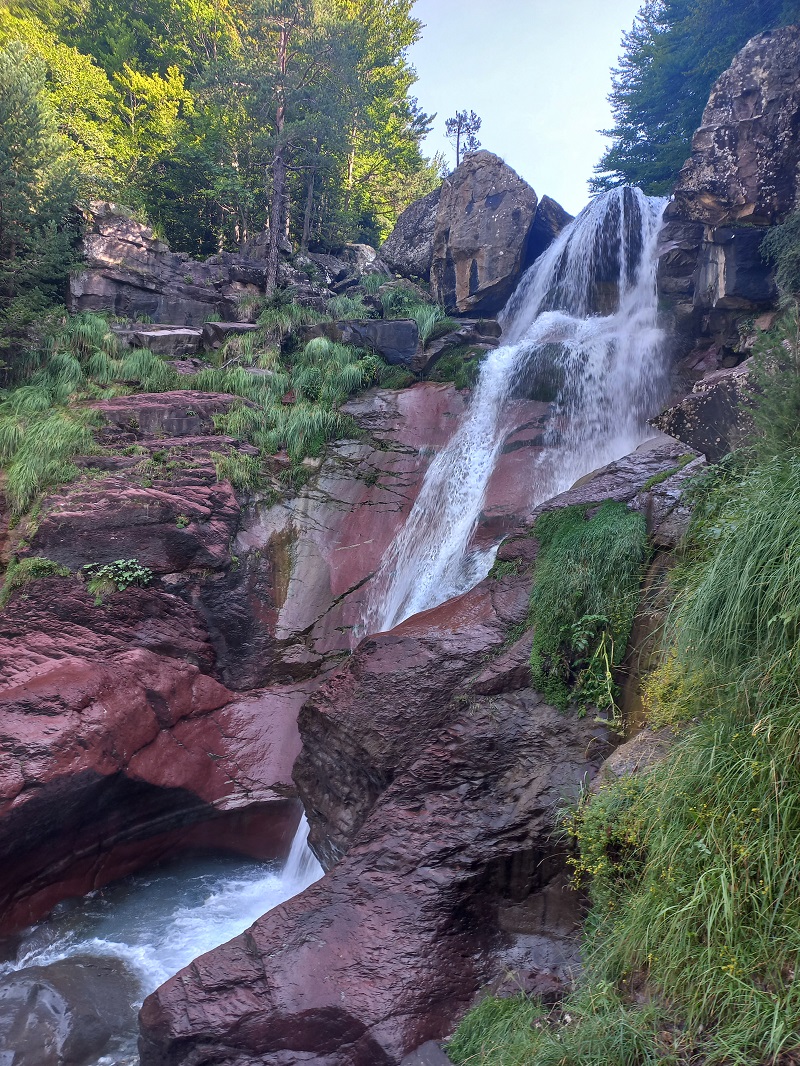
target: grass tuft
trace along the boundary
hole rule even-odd
[[[585,506],[579,505],[545,513],[538,518],[534,532],[540,543],[531,595],[531,617],[535,630],[531,659],[532,683],[553,704],[563,709],[574,699],[581,707],[593,706],[614,710],[616,690],[612,674],[623,658],[634,619],[642,570],[648,552],[645,519],[622,504],[607,501],[587,520]]]

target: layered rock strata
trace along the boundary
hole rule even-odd
[[[800,27],[794,26],[759,35],[747,43],[714,85],[699,129],[693,137],[692,154],[680,173],[672,203],[666,208],[659,273],[660,292],[675,306],[678,321],[689,335],[702,335],[734,349],[738,342],[736,322],[744,313],[756,312],[772,304],[776,294],[768,267],[759,250],[767,226],[782,222],[800,201]]]

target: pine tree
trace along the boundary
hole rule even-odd
[[[595,192],[625,184],[637,185],[650,195],[668,194],[690,152],[693,133],[698,128],[713,83],[752,36],[783,23],[800,19],[800,0],[645,0],[630,31],[623,36],[620,64],[613,72],[610,99],[615,126],[603,133],[613,141],[596,168],[597,176],[592,183]]]
[[[79,173],[70,157],[67,142],[58,132],[55,117],[45,91],[45,64],[33,58],[19,43],[0,50],[0,350],[4,352],[5,367],[12,363],[29,328],[47,309],[64,298],[69,268],[73,260],[73,234],[70,219],[78,191]]]

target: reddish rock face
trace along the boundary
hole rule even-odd
[[[83,893],[182,847],[218,840],[231,848],[272,858],[286,853],[299,816],[289,773],[299,746],[295,717],[310,688],[261,692],[239,700],[210,675],[215,656],[201,618],[189,605],[161,590],[129,589],[96,606],[82,584],[71,579],[47,578],[28,584],[0,616],[0,742],[3,754],[0,776],[0,844],[5,860],[0,876],[0,927],[4,932],[37,919],[65,896]],[[215,826],[222,812],[248,807],[250,816]]]
[[[140,1015],[142,1066],[221,1063],[284,1064],[301,1061],[336,1066],[398,1063],[407,1051],[450,1031],[480,985],[510,964],[512,955],[529,984],[552,988],[575,959],[570,939],[578,910],[563,888],[552,883],[558,863],[548,838],[555,810],[601,762],[607,746],[594,724],[553,711],[528,690],[454,710],[380,799],[346,856],[322,882],[263,918],[241,936],[197,960],[147,999]],[[547,893],[561,899],[561,917],[549,930],[540,918]]]
[[[567,971],[577,963],[575,939],[581,904],[567,888],[563,859],[553,838],[555,811],[595,774],[612,745],[601,724],[547,707],[526,685],[530,635],[518,636],[526,614],[537,543],[528,533],[507,539],[498,553],[517,573],[487,579],[472,592],[407,621],[393,631],[368,638],[307,702],[299,718],[304,747],[294,769],[318,851],[331,868],[321,883],[262,918],[240,937],[200,958],[147,999],[140,1015],[142,1066],[208,1066],[222,1062],[245,1066],[289,1066],[300,1061],[325,1066],[395,1065],[412,1049],[450,1032],[479,987],[511,971],[511,984],[548,996],[562,987]],[[661,439],[595,473],[551,505],[559,507],[618,499],[644,511],[652,523],[665,521],[678,498],[668,487],[683,471],[645,489],[653,475],[673,471],[684,446]]]

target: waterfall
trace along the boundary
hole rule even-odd
[[[525,274],[501,315],[504,343],[485,358],[469,409],[459,429],[429,467],[419,495],[405,523],[388,548],[373,580],[357,637],[390,629],[405,619],[468,590],[486,574],[496,549],[476,549],[471,545],[491,477],[512,423],[514,397],[527,396],[550,399],[552,414],[531,485],[521,489],[521,506],[532,507],[568,488],[579,477],[631,451],[648,436],[646,421],[662,397],[666,376],[661,332],[657,323],[656,244],[666,200],[645,197],[639,190],[627,187],[608,192],[593,200]]]

